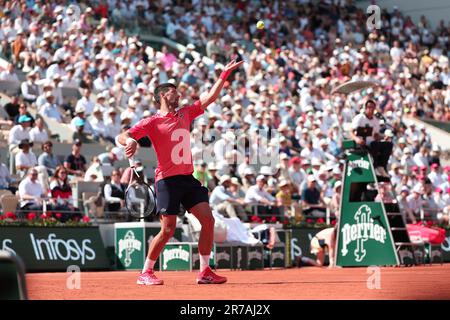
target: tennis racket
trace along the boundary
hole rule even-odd
[[[143,175],[138,172],[135,167],[133,159],[129,159],[130,165],[132,169],[132,173],[130,175],[130,180],[127,188],[125,194],[125,205],[128,212],[132,218],[140,220],[151,215],[156,215],[156,195],[154,189],[144,182]]]

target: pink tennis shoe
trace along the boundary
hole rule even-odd
[[[143,273],[140,274],[137,281],[137,284],[142,285],[163,285],[163,280],[158,279],[154,273],[154,272],[151,268]]]

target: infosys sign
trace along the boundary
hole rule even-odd
[[[6,250],[14,253],[20,256],[24,262],[27,271],[66,271],[67,267],[73,265],[77,266],[82,270],[92,270],[109,269],[110,267],[99,231],[97,227],[70,228],[60,227],[38,227],[34,228],[26,227],[0,227],[0,249]]]

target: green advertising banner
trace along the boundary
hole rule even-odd
[[[215,256],[216,260],[216,268],[219,269],[231,269],[232,267],[232,252],[231,245],[227,244],[216,244],[215,247],[216,252]]]
[[[145,245],[144,228],[117,228],[115,232],[116,240],[116,245],[117,267],[118,270],[131,270],[142,269],[145,259],[146,254],[145,249]]]
[[[114,252],[115,250],[116,270],[142,270],[147,254],[149,245],[154,236],[156,236],[160,231],[160,225],[154,223],[142,222],[127,222],[123,223],[114,223],[115,242],[114,240],[115,245]],[[181,239],[182,229],[178,227],[175,231],[174,238],[180,241]],[[155,270],[160,268],[158,259],[155,265]]]
[[[442,255],[444,262],[450,262],[450,229],[448,230],[446,230],[446,239],[444,242],[441,246],[442,251]]]
[[[160,270],[163,271],[172,271],[187,270],[192,271],[192,247],[191,243],[169,243],[165,245],[165,246],[160,256],[160,263],[161,261]]]
[[[375,183],[374,170],[368,154],[354,154],[352,153],[348,155],[344,172],[344,180],[341,199],[340,218],[337,239],[338,246],[336,253],[337,257],[336,264],[340,266],[359,266],[382,265],[398,265],[399,261],[396,253],[390,228],[382,202],[376,202],[368,201],[362,202],[362,193],[367,191],[367,183]]]
[[[252,270],[263,269],[264,267],[264,249],[263,245],[257,245],[253,246],[249,246],[246,248],[247,252],[246,257],[247,255],[247,269]]]
[[[110,268],[103,243],[99,232],[98,227],[34,227],[2,226],[0,229],[0,249],[9,251],[15,253],[21,257],[24,263],[27,272],[38,271],[66,271],[67,267],[75,265],[82,270],[104,270]]]
[[[294,265],[298,257],[303,256],[311,258],[315,258],[315,256],[310,253],[310,242],[314,235],[323,229],[307,228],[294,228],[292,230],[291,245],[291,249],[292,265]]]

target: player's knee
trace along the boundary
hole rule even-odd
[[[203,217],[200,222],[203,228],[211,227],[212,228],[214,226],[215,220],[213,216],[211,215],[207,215]]]
[[[165,226],[161,231],[161,236],[166,240],[168,240],[173,237],[173,236],[175,232],[175,226]]]

